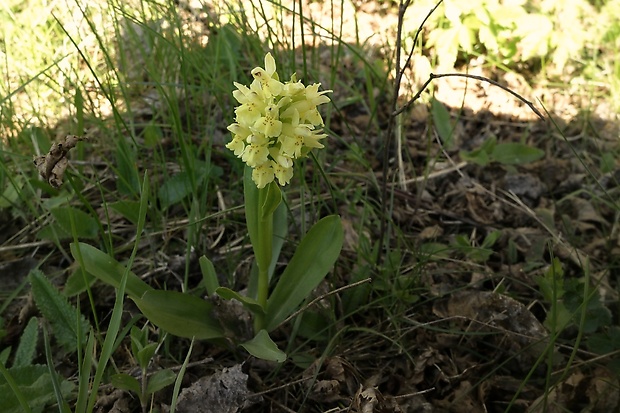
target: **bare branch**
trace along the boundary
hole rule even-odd
[[[399,109],[393,112],[390,116],[396,116],[404,111],[420,97],[423,92],[433,80],[445,77],[462,77],[469,78],[489,83],[500,88],[514,96],[526,104],[542,121],[546,118],[541,113],[531,102],[507,87],[491,79],[481,76],[469,74],[452,73],[442,74],[433,74],[431,73],[428,80],[424,84],[416,94],[416,95],[409,100],[406,104]]]

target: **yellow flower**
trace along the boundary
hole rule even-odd
[[[268,105],[265,111],[265,115],[256,120],[253,126],[255,130],[269,137],[276,137],[281,134],[282,128],[282,122],[278,120],[279,114],[279,108],[275,105]]]
[[[267,162],[255,168],[252,172],[252,179],[257,185],[258,189],[264,188],[268,184],[272,182],[274,178],[274,172],[272,166],[270,162]]]
[[[273,173],[278,180],[278,183],[283,186],[289,183],[293,175],[293,170],[292,166],[286,167],[283,166],[279,163],[271,161],[271,165],[272,167]]]
[[[242,160],[249,166],[254,168],[259,166],[267,162],[268,160],[269,151],[267,147],[263,145],[250,144],[245,147],[245,149],[242,154]]]
[[[283,84],[279,80],[279,78],[276,72],[276,66],[275,61],[270,53],[267,53],[265,57],[265,69],[258,67],[254,68],[251,73],[255,80],[258,80],[261,84],[262,88],[266,95],[273,96],[279,95],[283,88]]]
[[[232,141],[227,144],[226,147],[227,148],[234,152],[234,156],[240,157],[243,153],[245,149],[245,144],[243,139],[238,136],[240,135],[235,135]]]
[[[316,130],[311,132],[311,134],[305,137],[304,138],[304,146],[307,148],[324,148],[324,145],[319,142],[320,139],[323,139],[327,137],[327,134],[321,133],[320,134],[321,130]]]
[[[319,91],[320,84],[316,83],[306,87],[297,78],[294,73],[286,83],[280,82],[275,61],[271,54],[267,53],[264,60],[264,68],[256,67],[252,71],[253,80],[249,87],[235,82],[236,89],[232,95],[240,104],[235,110],[235,122],[228,127],[234,138],[225,146],[231,150],[249,166],[253,168],[252,177],[258,188],[263,188],[275,179],[282,185],[288,184],[293,176],[293,163],[295,159],[305,157],[311,149],[325,147],[320,141],[328,136],[316,127],[325,124],[316,106],[329,102],[329,98],[324,95],[332,90]]]

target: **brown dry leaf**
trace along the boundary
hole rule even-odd
[[[432,309],[436,316],[445,318],[452,317],[461,317],[476,321],[469,329],[505,334],[487,336],[484,340],[488,342],[494,341],[496,346],[514,355],[519,364],[527,370],[537,359],[545,348],[547,335],[546,330],[534,315],[521,303],[509,297],[492,292],[472,291],[464,291],[452,295],[447,299],[436,302]]]
[[[433,240],[439,238],[444,233],[444,229],[439,225],[435,224],[436,225],[429,226],[424,228],[420,233],[418,237],[420,240],[424,241],[429,240]]]
[[[498,375],[483,381],[478,389],[478,399],[486,406],[487,411],[491,411],[493,406],[504,406],[508,403],[512,403],[516,411],[524,411],[540,393],[541,389],[536,385],[528,384],[523,385],[523,379],[514,377],[502,375]],[[517,398],[513,400],[513,397],[518,394]],[[503,412],[503,407],[499,409]]]
[[[376,387],[372,386],[363,388],[361,385],[359,390],[355,395],[352,406],[353,407],[352,412],[359,413],[401,413],[402,410],[393,398],[385,398]]]
[[[206,299],[213,304],[211,315],[223,326],[227,336],[246,341],[252,339],[253,335],[252,317],[249,311],[244,307],[242,303],[236,300],[227,300],[222,298],[217,295],[211,295]],[[244,295],[245,290],[239,292]]]
[[[459,383],[458,387],[454,389],[454,392],[450,393],[445,399],[437,401],[437,406],[444,408],[449,412],[458,413],[477,413],[485,411],[476,399],[476,393],[474,390],[472,383],[466,380]]]
[[[342,358],[338,357],[333,357],[323,360],[317,359],[313,364],[304,371],[303,376],[308,386],[309,394],[310,399],[329,403],[348,398],[353,395],[358,387],[357,375],[352,366]]]
[[[526,413],[535,413],[542,412],[557,413],[569,411],[578,411],[582,413],[604,413],[617,411],[620,403],[618,391],[617,377],[602,366],[593,371],[591,376],[586,376],[580,371],[575,372],[552,389],[549,393],[538,398],[528,409]]]
[[[586,391],[586,394],[590,402],[591,412],[608,412],[617,411],[620,406],[620,394],[618,391],[618,377],[608,370],[602,367],[598,367],[593,373],[593,376]]]
[[[494,214],[495,209],[492,201],[487,199],[484,194],[482,195],[473,191],[469,191],[464,194],[467,200],[467,210],[471,216],[476,222],[487,225],[493,225],[496,221]]]
[[[49,150],[48,154],[34,157],[33,161],[40,175],[54,188],[59,188],[63,182],[63,177],[68,164],[67,155],[70,149],[74,148],[78,142],[86,139],[86,138],[74,135],[67,135],[63,143],[54,143]]]
[[[238,364],[230,368],[226,368],[209,376],[202,377],[188,388],[184,389],[181,393],[178,399],[177,411],[180,413],[210,413],[214,412],[223,413],[235,413],[247,408],[260,401],[259,397],[252,397],[252,392],[248,389],[247,384],[248,375],[242,372],[242,366]]]
[[[510,191],[516,195],[529,206],[537,205],[539,198],[548,190],[544,184],[537,176],[527,173],[515,173],[506,175],[504,178],[503,186],[506,191]]]
[[[582,222],[586,222],[602,224],[607,224],[607,222],[599,213],[594,207],[590,201],[584,199],[578,198],[572,198],[571,200],[572,208],[576,211],[577,215],[577,220]]]
[[[446,374],[440,366],[449,366],[452,364],[447,356],[440,353],[437,349],[429,347],[416,357],[414,365],[414,370],[413,375],[410,380],[411,384],[416,385],[423,383],[428,386],[438,386],[440,382],[444,385],[448,383],[447,375],[455,375],[456,371],[452,369]]]

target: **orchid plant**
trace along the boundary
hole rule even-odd
[[[128,269],[101,251],[87,244],[77,242],[71,246],[72,253],[85,271],[106,282],[119,288],[132,299],[151,322],[169,333],[183,337],[232,342],[241,346],[255,357],[282,362],[287,357],[269,337],[269,333],[295,315],[300,306],[325,277],[339,256],[343,241],[343,231],[339,216],[333,215],[319,220],[302,238],[289,262],[275,282],[274,272],[287,232],[287,215],[281,188],[289,184],[294,173],[294,161],[307,156],[311,150],[323,148],[322,142],[327,136],[321,128],[324,124],[317,107],[330,101],[326,95],[330,90],[319,91],[320,84],[305,86],[293,74],[289,81],[281,82],[276,71],[276,62],[269,52],[264,60],[264,67],[256,67],[251,72],[253,80],[249,87],[235,82],[236,89],[232,95],[240,104],[235,110],[235,122],[228,127],[233,139],[225,146],[246,164],[244,176],[244,197],[247,228],[254,254],[255,264],[246,293],[242,293],[220,285],[212,262],[205,256],[201,257],[200,262],[207,299],[182,292],[155,290]],[[253,338],[245,341],[231,333],[234,329],[224,324],[232,322],[218,317],[213,298],[238,301],[253,317]],[[147,184],[142,193],[148,192]]]

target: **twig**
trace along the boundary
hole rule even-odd
[[[444,0],[439,0],[437,4],[430,10],[418,28],[410,51],[406,62],[401,69],[400,63],[402,42],[402,30],[405,13],[411,1],[412,0],[401,0],[399,5],[397,31],[396,39],[395,78],[391,107],[393,114],[389,117],[384,147],[383,162],[383,173],[381,187],[381,201],[382,215],[379,239],[379,245],[383,246],[386,234],[388,221],[387,214],[388,192],[388,176],[389,150],[391,146],[395,127],[396,118],[398,114],[396,110],[400,88],[401,80],[414,52],[418,37],[423,29],[425,23],[428,19]],[[381,260],[382,249],[380,246],[377,253],[376,264],[380,266]],[[422,93],[418,92],[418,97]]]
[[[416,94],[416,95],[409,100],[406,104],[399,109],[393,112],[390,116],[394,117],[405,111],[407,108],[417,100],[428,86],[433,80],[445,77],[462,77],[469,78],[489,83],[500,88],[514,96],[526,104],[542,121],[546,118],[541,113],[531,102],[512,90],[494,80],[481,76],[469,74],[454,73],[436,74],[431,73],[428,80],[424,84]]]
[[[338,293],[345,290],[356,287],[369,282],[373,279],[367,278],[356,282],[336,289],[327,293],[317,297],[301,308],[292,314],[279,324],[276,328],[277,328],[286,323],[318,302],[330,296]]]

